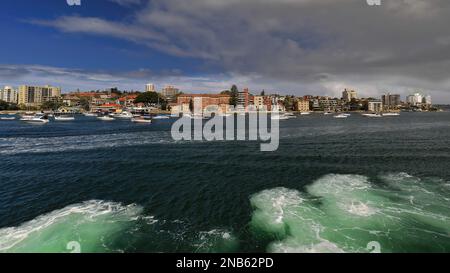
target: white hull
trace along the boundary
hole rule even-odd
[[[104,121],[114,121],[115,119],[111,117],[106,116],[104,117],[98,117],[99,120]]]
[[[382,115],[378,114],[363,114],[363,116],[371,118],[379,118],[384,117]]]
[[[170,119],[170,117],[168,116],[156,116],[154,117],[152,118],[157,120],[160,119]]]
[[[400,116],[400,114],[398,113],[383,113],[383,116]]]
[[[73,117],[54,117],[55,121],[73,121],[76,119]]]
[[[133,118],[131,121],[134,123],[145,123],[149,124],[147,123],[152,123],[152,120],[148,119]]]
[[[334,118],[341,119],[349,118],[347,117],[349,116],[344,114],[341,114],[334,116]]]
[[[9,121],[17,119],[14,117],[0,117],[0,120]]]
[[[47,123],[50,121],[46,119],[36,118],[30,119],[26,118],[24,119],[20,119],[21,121],[29,123]]]

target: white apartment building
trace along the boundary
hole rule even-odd
[[[17,103],[18,101],[18,94],[17,90],[10,86],[5,86],[4,89],[0,89],[0,100],[2,100],[9,103]]]

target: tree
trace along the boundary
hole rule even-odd
[[[56,101],[46,101],[41,105],[41,109],[44,110],[59,110],[57,109],[64,105],[60,102]]]
[[[293,109],[294,103],[293,96],[286,96],[284,101],[284,105],[286,109],[287,110],[291,110]]]
[[[9,105],[6,101],[0,100],[0,111],[7,110],[9,110]]]
[[[265,96],[265,91],[263,89],[260,95],[262,96]]]
[[[81,108],[85,110],[85,111],[89,111],[90,109],[90,103],[88,99],[86,98],[81,98],[80,100],[80,104]]]
[[[143,103],[147,105],[150,104],[155,104],[161,101],[162,100],[159,94],[155,92],[144,92],[146,93],[142,93],[137,96],[134,102],[137,103]]]
[[[234,85],[231,87],[230,94],[230,100],[229,104],[235,106],[237,105],[238,97],[239,93],[238,89],[236,85]]]
[[[189,106],[190,112],[193,112],[194,110],[194,104],[192,99],[190,99]]]

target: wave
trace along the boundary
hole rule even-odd
[[[155,217],[143,214],[143,208],[135,204],[125,205],[120,203],[95,200],[71,205],[37,217],[16,227],[9,227],[0,229],[0,253],[59,253],[80,252],[84,253],[135,252],[172,252],[179,251],[184,252],[217,253],[238,251],[239,242],[230,230],[222,229],[215,229],[200,232],[189,230],[189,223],[178,220],[169,221],[156,219]]]
[[[109,148],[150,144],[174,143],[170,135],[170,132],[164,132],[158,131],[156,132],[141,132],[105,134],[90,135],[70,136],[46,137],[31,138],[27,137],[4,138],[0,138],[0,155],[11,155],[27,153],[45,153],[70,151],[87,150],[105,148]]]
[[[40,216],[17,227],[0,228],[0,252],[45,252],[54,253],[69,252],[74,244],[78,244],[82,252],[120,252],[123,250],[116,248],[111,248],[115,239],[128,230],[133,223],[141,219],[150,223],[154,223],[154,218],[142,215],[143,208],[134,204],[128,205],[123,205],[119,203],[94,200],[72,205]]]
[[[284,188],[265,190],[252,196],[250,201],[254,209],[250,225],[258,232],[275,235],[276,240],[269,244],[267,250],[271,252],[369,252],[368,244],[372,242],[379,243],[383,252],[425,251],[436,252],[450,251],[450,230],[449,183],[440,179],[429,178],[425,179],[416,178],[405,173],[379,175],[377,179],[378,183],[373,183],[367,176],[330,174],[315,181],[307,187],[305,192]]]
[[[194,241],[193,246],[195,248],[194,252],[198,252],[202,253],[209,252],[214,252],[219,253],[236,251],[238,248],[238,241],[236,237],[230,231],[221,229],[211,229],[213,230],[199,232],[197,237]]]

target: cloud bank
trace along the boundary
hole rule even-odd
[[[33,23],[55,28],[64,32],[111,36],[147,46],[151,50],[157,50],[173,56],[202,60],[205,65],[220,67],[224,73],[217,75],[208,75],[209,80],[217,80],[216,88],[222,89],[227,87],[219,85],[246,78],[243,83],[253,89],[265,88],[270,90],[298,94],[308,93],[338,95],[343,87],[356,88],[365,96],[377,95],[388,90],[403,94],[419,90],[430,93],[437,99],[450,102],[450,81],[448,75],[450,68],[450,31],[448,26],[450,15],[450,0],[402,0],[382,1],[382,6],[368,6],[365,0],[237,0],[153,0],[143,4],[130,19],[113,21],[95,17],[66,16],[44,21],[33,21]],[[115,2],[135,2],[131,0]]]

